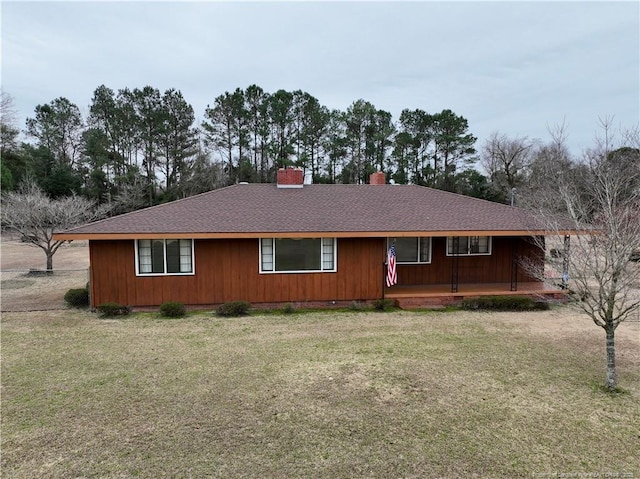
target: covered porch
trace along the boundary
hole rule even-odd
[[[452,292],[452,284],[396,285],[389,287],[384,286],[384,298],[398,301],[399,307],[409,309],[413,308],[445,306],[460,303],[464,298],[482,296],[509,295],[526,296],[548,300],[562,300],[566,299],[568,291],[547,283],[530,281],[531,282],[518,282],[516,290],[511,283],[458,283],[456,292]]]

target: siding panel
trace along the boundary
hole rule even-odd
[[[94,306],[109,301],[135,306],[155,306],[167,301],[180,301],[190,305],[210,305],[236,300],[246,300],[253,303],[268,302],[290,302],[365,299],[376,299],[382,296],[382,262],[371,259],[380,257],[384,247],[382,239],[371,238],[338,240],[338,269],[337,273],[275,274],[259,274],[259,252],[257,239],[224,240],[194,240],[195,275],[142,277],[135,275],[135,263],[134,242],[130,240],[112,240],[90,241],[91,273],[91,285],[94,296]]]

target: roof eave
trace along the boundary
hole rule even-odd
[[[321,237],[350,238],[385,237],[437,237],[460,236],[533,236],[566,235],[574,235],[584,233],[576,230],[557,231],[537,230],[450,230],[444,231],[350,231],[346,232],[324,231],[280,232],[265,231],[261,232],[192,232],[122,233],[57,233],[53,235],[54,240],[61,241],[84,240],[118,240],[151,239],[161,238],[166,239],[238,239],[271,237],[280,238],[298,238]]]

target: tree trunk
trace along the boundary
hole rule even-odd
[[[53,252],[47,251],[45,252],[46,256],[46,270],[48,271],[52,271],[53,269]]]
[[[612,390],[617,389],[617,380],[615,360],[615,353],[614,332],[614,328],[606,328],[606,344],[607,360],[606,381],[606,385],[607,389]]]

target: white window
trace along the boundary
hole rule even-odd
[[[288,272],[336,272],[336,238],[264,238],[259,241],[260,255],[260,273]]]
[[[194,273],[193,244],[193,240],[189,239],[147,239],[147,240],[136,240],[136,266],[138,275],[185,275]]]
[[[398,237],[394,239],[390,238],[388,240],[388,248],[395,241],[396,259],[396,264],[422,264],[431,263],[431,238],[427,237]]]
[[[447,255],[450,256],[457,255],[461,256],[482,255],[491,255],[491,236],[462,236],[460,237],[447,237]]]

